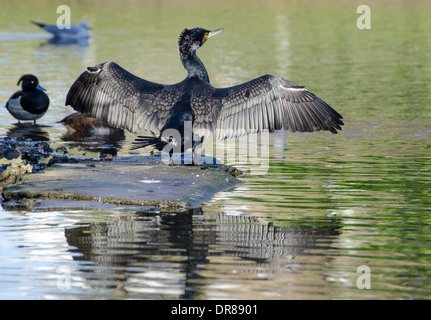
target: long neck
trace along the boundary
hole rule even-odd
[[[188,73],[188,78],[197,77],[201,80],[209,83],[209,78],[208,74],[204,65],[194,52],[194,54],[193,55],[185,58],[181,57],[181,60],[184,67],[187,71]]]

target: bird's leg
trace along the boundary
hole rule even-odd
[[[173,150],[172,148],[169,152],[169,161],[170,159],[169,164],[169,166],[174,166],[176,165],[173,159]]]
[[[192,162],[194,166],[198,166],[201,165],[197,162],[196,158],[197,160],[197,154],[194,148],[192,151]]]

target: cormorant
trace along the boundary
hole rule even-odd
[[[30,74],[27,74],[20,77],[17,84],[19,86],[22,81],[21,88],[23,89],[14,93],[7,102],[6,105],[7,110],[20,122],[20,120],[33,120],[35,125],[37,119],[41,118],[45,114],[48,109],[50,101],[48,97],[45,93],[46,90],[39,85],[38,77]]]
[[[197,57],[196,52],[208,39],[224,31],[224,29],[210,31],[202,28],[184,29],[179,38],[179,54],[182,64],[188,73],[186,79],[176,84],[168,85],[151,82],[140,78],[125,70],[113,62],[105,62],[89,68],[80,75],[71,87],[66,98],[66,105],[71,105],[76,111],[88,113],[116,127],[127,129],[133,133],[139,133],[145,130],[161,132],[159,137],[137,137],[137,148],[153,145],[160,150],[169,145],[170,151],[180,152],[192,147],[193,151],[201,143],[204,136],[212,135],[222,139],[267,131],[271,132],[281,129],[300,132],[327,130],[334,133],[341,129],[342,117],[339,113],[304,87],[282,78],[271,75],[265,75],[236,86],[224,88],[215,88],[209,82],[208,74],[201,60]],[[182,137],[172,134],[178,131]],[[174,148],[181,145],[181,151]]]

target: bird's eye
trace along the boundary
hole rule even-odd
[[[204,36],[204,39],[203,39],[205,43],[208,39],[209,34],[207,31]]]

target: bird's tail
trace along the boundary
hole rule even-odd
[[[164,141],[157,137],[142,136],[138,136],[133,143],[135,146],[131,148],[131,150],[135,150],[139,148],[143,148],[149,146],[153,146],[157,149],[159,150],[163,150],[163,149],[168,143]]]
[[[31,22],[36,25],[42,28],[47,25],[33,20]]]

